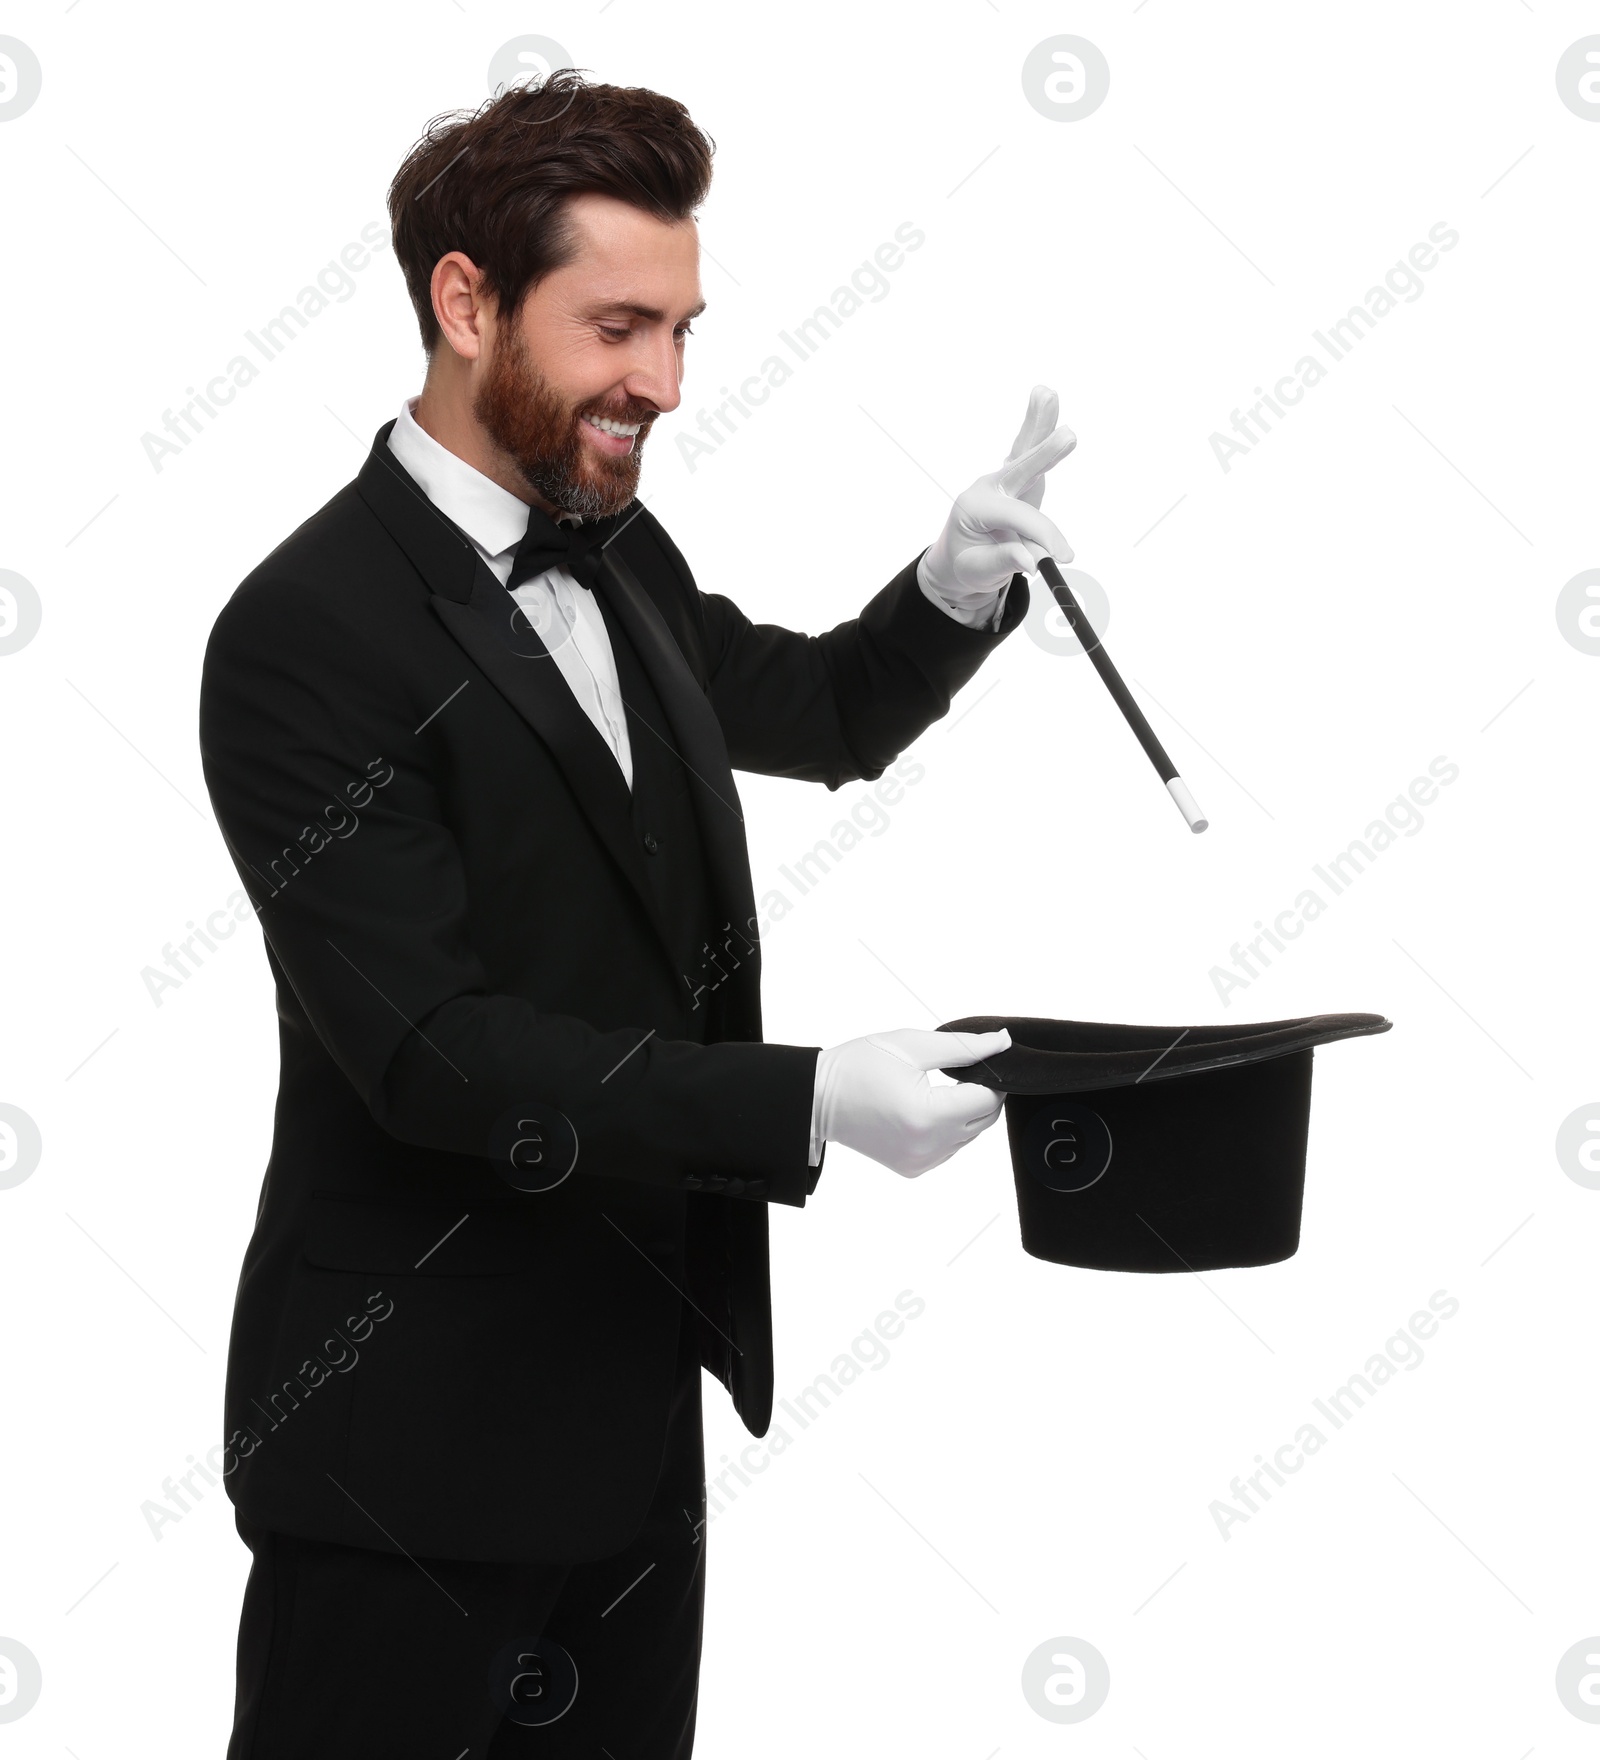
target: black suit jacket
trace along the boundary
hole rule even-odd
[[[970,631],[928,603],[910,562],[856,617],[817,637],[750,622],[728,598],[701,593],[667,532],[639,504],[608,547],[600,599],[626,681],[634,792],[539,642],[462,532],[430,503],[387,448],[388,423],[359,474],[247,576],[216,620],[204,662],[199,723],[206,782],[232,857],[257,909],[277,990],[281,1064],[272,1151],[238,1288],[226,1384],[227,1484],[237,1507],[262,1526],[348,1544],[467,1559],[594,1558],[626,1544],[647,1507],[661,1452],[679,1314],[693,1312],[703,1364],[723,1382],[753,1435],[768,1430],[773,1392],[766,1203],[803,1205],[820,1171],[807,1166],[816,1048],[762,1042],[756,914],[734,767],[838,786],[879,776],[1025,614],[1026,581],[1014,577],[999,631]]]

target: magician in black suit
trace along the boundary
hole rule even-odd
[[[226,1483],[253,1560],[241,1618],[232,1760],[448,1760],[529,1753],[685,1760],[693,1741],[704,1588],[701,1368],[720,1380],[753,1436],[767,1432],[774,1397],[766,1205],[805,1205],[833,1140],[909,1176],[939,1164],[998,1117],[1002,1096],[977,1083],[930,1086],[928,1070],[978,1062],[1008,1037],[896,1030],[825,1049],[763,1040],[757,918],[734,768],[839,786],[880,776],[1024,617],[1035,559],[1072,554],[1039,506],[1045,472],[1074,445],[1041,386],[1008,461],[959,497],[944,531],[845,622],[817,637],[753,621],[726,596],[701,592],[674,540],[636,496],[644,437],[679,401],[690,321],[702,311],[695,212],[710,186],[711,146],[677,102],[564,73],[429,126],[390,188],[391,233],[429,356],[423,391],[378,431],[361,471],[251,572],[218,615],[205,657],[199,722],[206,781],[231,856],[257,910],[277,994],[281,1066],[272,1148],[237,1292],[226,1387]]]

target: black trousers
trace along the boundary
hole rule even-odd
[[[421,1559],[303,1539],[259,1528],[236,1514],[236,1525],[253,1554],[239,1628],[236,1717],[227,1760],[506,1760],[538,1754],[542,1760],[690,1760],[695,1723],[705,1584],[704,1462],[699,1361],[691,1315],[682,1309],[675,1386],[657,1490],[641,1530],[622,1551],[596,1562],[490,1563]]]

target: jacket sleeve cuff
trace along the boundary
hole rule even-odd
[[[991,632],[1002,621],[1009,581],[992,591],[969,603],[958,603],[931,581],[927,566],[928,552],[924,552],[917,565],[917,581],[924,595],[947,616],[966,627]]]
[[[821,1048],[764,1043],[760,1047],[760,1070],[764,1086],[767,1143],[758,1158],[764,1177],[744,1182],[742,1194],[737,1187],[729,1187],[729,1193],[801,1208],[815,1188],[822,1167],[810,1163],[811,1126],[814,1113],[817,1062]]]
[[[1023,620],[1031,599],[1026,575],[1017,572],[997,594],[993,611],[975,624],[955,615],[942,597],[934,595],[923,585],[921,570],[925,549],[890,584],[900,588],[888,625],[898,624],[907,642],[929,672],[936,667],[947,674],[954,689],[973,676],[990,651]]]

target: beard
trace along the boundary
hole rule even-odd
[[[637,494],[643,445],[656,412],[649,408],[608,408],[601,402],[567,403],[529,359],[520,329],[510,323],[500,330],[473,407],[476,417],[498,447],[509,456],[527,485],[559,512],[590,520],[619,513]],[[585,443],[578,424],[585,413],[642,425],[628,455],[606,456]]]

